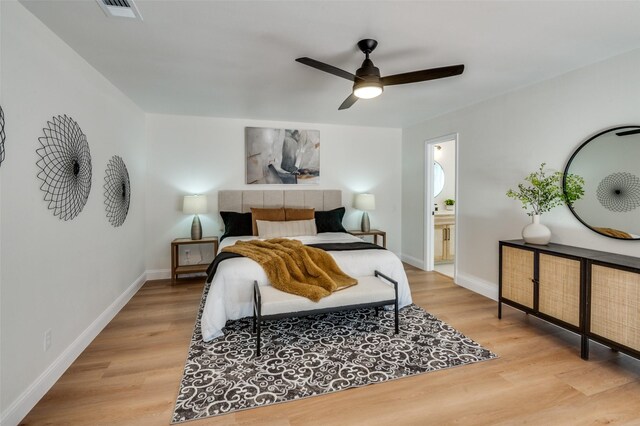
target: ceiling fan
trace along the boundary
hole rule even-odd
[[[464,65],[458,65],[422,70],[382,77],[379,70],[369,58],[370,53],[376,48],[378,41],[371,39],[364,39],[356,43],[358,47],[366,56],[360,68],[353,74],[328,64],[306,57],[297,58],[296,61],[309,66],[354,82],[352,94],[340,105],[339,110],[348,109],[360,98],[369,99],[379,96],[382,92],[385,86],[413,83],[449,77],[462,74],[464,70]]]

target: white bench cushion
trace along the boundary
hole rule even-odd
[[[323,298],[318,302],[314,302],[304,297],[280,291],[271,286],[261,286],[260,291],[262,300],[261,315],[265,316],[278,314],[310,311],[314,310],[354,305],[378,302],[395,299],[395,291],[393,285],[374,276],[369,276],[365,277],[357,277],[358,284],[349,288],[335,292],[328,296]]]

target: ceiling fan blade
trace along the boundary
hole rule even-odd
[[[350,96],[345,99],[341,105],[340,104],[339,110],[342,110],[350,108],[359,98],[352,93]]]
[[[353,82],[357,79],[360,80],[360,77],[358,77],[353,74],[328,64],[306,57],[302,57],[295,60],[298,62],[306,65],[328,73],[341,77]]]
[[[616,133],[617,136],[625,136],[632,135],[640,133],[640,129],[633,129],[635,130],[630,130]]]
[[[412,83],[443,78],[449,77],[462,74],[464,70],[464,65],[457,65],[453,66],[449,66],[445,67],[428,69],[383,77],[381,79],[382,84],[385,86]]]

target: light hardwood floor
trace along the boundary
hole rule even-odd
[[[505,306],[503,320],[497,320],[495,302],[453,284],[449,278],[434,272],[429,273],[407,266],[414,302],[499,355],[499,359],[288,403],[255,409],[189,423],[189,425],[339,425],[364,424],[368,425],[527,424],[537,425],[612,424],[640,425],[640,362],[593,343],[590,362],[579,358],[579,337]],[[171,286],[170,281],[154,281],[147,283],[91,344],[24,420],[23,424],[78,424],[167,425],[170,420],[203,286],[200,281]]]

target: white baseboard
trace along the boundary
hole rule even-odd
[[[424,266],[424,261],[420,259],[404,254],[400,254],[400,256],[399,256],[402,261],[420,269],[425,269]]]
[[[73,341],[37,379],[2,413],[0,424],[7,426],[18,424],[56,382],[75,360],[143,285],[146,280],[146,273],[143,273],[95,320]]]
[[[146,273],[146,279],[149,280],[154,280],[167,279],[171,278],[171,270],[169,269],[157,269],[153,270],[147,270]]]
[[[498,287],[496,284],[486,281],[474,276],[458,272],[457,272],[456,276],[455,283],[470,290],[480,294],[486,297],[498,301]]]

